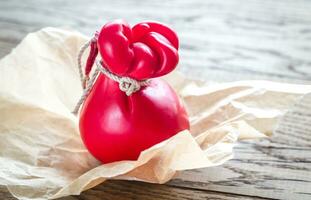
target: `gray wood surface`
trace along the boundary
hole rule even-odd
[[[143,0],[126,1],[116,0],[112,1],[54,0],[39,1],[35,0],[20,1],[16,0],[0,0],[0,57],[6,55],[26,34],[47,26],[66,27],[75,29],[84,33],[90,35],[110,19],[123,18],[132,24],[144,20],[158,20],[171,25],[178,32],[181,42],[181,60],[179,69],[193,77],[200,79],[219,82],[249,79],[263,79],[287,82],[311,84],[311,1],[305,0],[252,0],[244,1],[240,0],[222,1],[202,0],[180,1],[176,0],[164,1],[154,1]],[[82,195],[63,198],[63,200],[78,199],[257,199],[265,198],[278,199],[311,199],[311,96],[307,96],[284,117],[273,138],[257,141],[242,142],[235,149],[235,158],[222,166],[204,169],[181,172],[175,179],[164,185],[159,185],[125,181],[109,181],[83,193]],[[3,186],[0,190],[0,199],[14,199]]]

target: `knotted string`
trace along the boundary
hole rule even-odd
[[[78,63],[79,73],[82,86],[83,90],[83,92],[72,113],[76,115],[77,115],[81,106],[89,94],[92,88],[99,73],[100,72],[108,77],[113,80],[119,83],[119,87],[121,91],[125,92],[127,96],[131,95],[135,92],[139,90],[140,90],[141,86],[145,86],[148,85],[148,80],[139,81],[129,77],[122,77],[112,73],[105,67],[103,65],[102,61],[98,60],[95,61],[97,67],[94,71],[91,77],[92,78],[89,78],[89,74],[92,66],[89,66],[90,69],[84,74],[83,71],[82,62],[82,58],[83,54],[87,48],[96,42],[98,34],[95,34],[95,35],[92,39],[87,42],[80,48],[77,59]]]
[[[129,77],[122,77],[114,74],[106,69],[102,64],[102,62],[97,60],[96,62],[97,68],[99,71],[111,79],[119,83],[119,87],[121,91],[125,92],[127,96],[129,96],[133,93],[137,91],[142,87],[140,86],[145,86],[148,84],[148,80],[140,81],[138,81]]]

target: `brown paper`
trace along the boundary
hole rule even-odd
[[[77,127],[77,119],[71,112],[81,93],[78,71],[76,65],[76,58],[79,47],[85,42],[86,38],[77,32],[52,28],[46,28],[38,32],[30,34],[7,56],[0,61],[0,184],[5,185],[14,196],[20,199],[49,199],[69,195],[78,194],[110,178],[119,179],[137,180],[156,183],[164,183],[172,178],[176,171],[220,165],[232,157],[232,148],[238,139],[260,138],[271,134],[279,118],[298,97],[311,91],[311,86],[275,83],[267,81],[246,81],[230,83],[207,85],[186,79],[177,73],[165,77],[174,87],[183,99],[190,115],[191,125],[191,131],[182,131],[173,137],[142,152],[137,161],[125,161],[102,165],[90,155],[82,144]]]

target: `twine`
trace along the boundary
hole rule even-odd
[[[128,96],[132,95],[135,92],[139,90],[143,86],[149,85],[148,84],[148,80],[139,81],[129,77],[122,77],[112,73],[107,68],[103,66],[102,61],[98,60],[95,61],[97,67],[94,72],[90,79],[88,76],[84,76],[82,68],[82,58],[83,54],[85,51],[90,45],[94,40],[97,40],[97,34],[95,34],[95,36],[90,40],[83,45],[80,49],[77,57],[79,73],[82,87],[83,88],[83,92],[72,113],[76,115],[77,115],[81,106],[89,94],[92,88],[99,73],[100,72],[111,79],[119,83],[119,89],[124,92]]]

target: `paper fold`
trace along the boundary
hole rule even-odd
[[[81,141],[77,127],[77,119],[71,112],[82,91],[76,66],[76,57],[80,46],[85,42],[86,38],[77,32],[52,28],[46,28],[35,33],[30,34],[7,56],[0,61],[0,184],[7,186],[11,193],[19,199],[50,199],[69,195],[78,194],[108,179],[118,179],[137,180],[156,183],[164,183],[172,178],[177,171],[220,165],[232,157],[232,148],[238,139],[249,139],[265,137],[271,134],[278,120],[299,96],[311,92],[311,85],[303,85],[284,84],[266,81],[246,81],[209,85],[186,79],[178,73],[174,73],[164,78],[177,90],[185,104],[190,115],[191,125],[191,130],[181,132],[173,137],[142,152],[137,161],[125,161],[102,165],[88,153]]]

